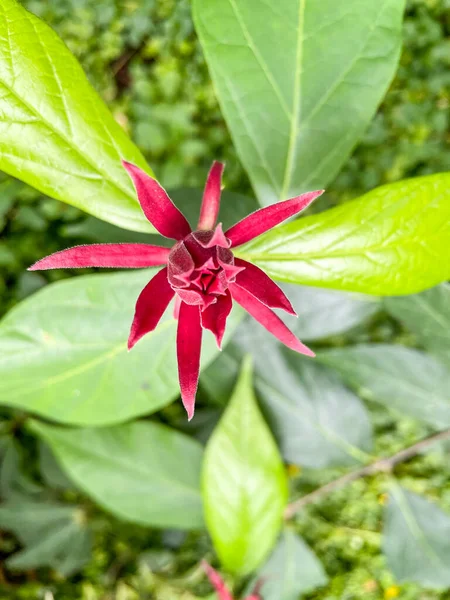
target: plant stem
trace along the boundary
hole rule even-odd
[[[291,503],[287,507],[285,511],[285,519],[290,519],[300,510],[305,506],[314,502],[323,496],[356,480],[364,477],[373,475],[380,472],[390,473],[397,464],[404,462],[415,456],[432,445],[438,442],[450,439],[450,428],[439,433],[426,438],[409,447],[398,452],[390,457],[380,459],[370,464],[356,470],[349,472]]]

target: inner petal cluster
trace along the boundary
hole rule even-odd
[[[202,311],[217,302],[220,297],[226,295],[229,285],[235,281],[237,274],[244,269],[235,265],[234,256],[229,248],[231,243],[222,233],[220,226],[214,230],[201,230],[193,232],[175,245],[169,254],[168,263],[168,279],[171,286],[183,302],[192,305],[198,305]]]

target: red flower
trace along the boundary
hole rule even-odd
[[[197,229],[192,231],[188,221],[173,203],[158,182],[133,164],[123,161],[123,165],[133,180],[141,207],[145,215],[159,233],[177,241],[172,249],[146,244],[97,244],[78,246],[55,253],[38,261],[28,270],[92,267],[138,268],[166,265],[149,282],[139,296],[128,342],[129,350],[144,335],[154,330],[171,300],[175,296],[175,316],[178,320],[177,353],[181,396],[189,418],[193,417],[199,371],[202,329],[209,329],[215,336],[220,348],[233,298],[238,303],[287,347],[309,356],[314,356],[313,352],[300,342],[270,308],[279,308],[295,316],[293,307],[281,289],[259,267],[233,256],[231,249],[244,244],[306,208],[322,191],[309,192],[298,197],[255,211],[223,233],[221,224],[215,225],[219,210],[223,164],[214,162],[207,178]]]
[[[218,596],[218,600],[233,600],[233,597],[230,592],[227,588],[219,573],[213,568],[205,561],[203,561],[202,566],[204,570],[207,575],[210,582],[217,592]],[[251,595],[246,597],[244,600],[262,600],[259,592],[262,586],[263,581],[259,581],[256,585]]]

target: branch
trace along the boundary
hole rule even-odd
[[[426,438],[411,446],[397,453],[390,457],[380,459],[366,466],[346,474],[338,478],[291,503],[287,507],[285,511],[285,519],[290,519],[300,510],[305,506],[314,502],[323,496],[356,480],[364,477],[373,475],[380,472],[390,473],[397,464],[404,462],[415,456],[432,445],[438,442],[450,439],[450,428],[444,431]]]

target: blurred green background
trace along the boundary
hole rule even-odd
[[[217,103],[191,19],[189,0],[27,0],[24,4],[55,28],[76,56],[118,120],[143,151],[162,184],[169,189],[185,186],[202,186],[213,157],[228,162],[225,180],[228,189],[251,194],[248,180],[238,160]],[[404,29],[404,48],[398,74],[372,125],[337,179],[330,187],[325,201],[330,205],[341,203],[383,183],[407,177],[450,170],[450,0],[409,0]],[[77,575],[65,581],[52,568],[12,575],[1,568],[1,561],[19,546],[14,536],[0,533],[0,599],[23,598],[103,600],[131,600],[143,597],[133,589],[149,589],[157,600],[193,599],[210,590],[200,573],[188,569],[209,550],[206,536],[171,532],[159,533],[119,523],[73,491],[63,491],[57,499],[82,502],[83,516],[94,520],[96,533],[92,561]],[[382,476],[369,480],[361,480],[303,512],[296,525],[321,558],[332,581],[326,592],[311,593],[310,599],[421,599],[450,598],[447,593],[426,592],[414,585],[397,587],[380,554],[380,534],[366,531],[376,529],[383,503]],[[1,174],[0,185],[0,314],[49,281],[65,275],[58,272],[28,273],[25,268],[42,256],[78,242],[103,241],[109,234],[100,223],[71,207],[45,197],[23,184]],[[400,476],[413,489],[439,499],[442,506],[450,508],[450,468],[443,454],[431,454],[400,468]],[[378,453],[392,453],[427,434],[426,426],[407,420],[396,422],[383,411],[374,409]],[[367,329],[354,333],[358,341],[372,340],[389,342],[404,335],[390,319],[378,319]],[[35,441],[19,431],[18,438],[31,475],[39,468],[34,463]],[[330,478],[329,470],[307,474],[306,486],[313,488]],[[5,412],[7,427],[20,427],[20,415],[10,416]]]

